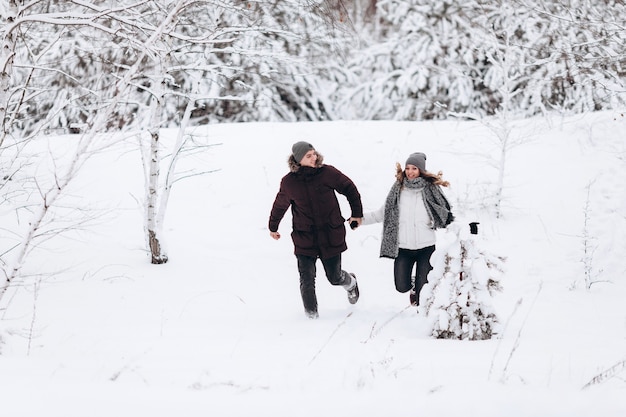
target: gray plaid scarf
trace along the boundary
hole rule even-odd
[[[429,182],[421,177],[411,180],[405,178],[401,185],[397,180],[392,187],[387,197],[384,210],[383,231],[380,253],[380,257],[396,258],[398,253],[399,208],[398,203],[400,193],[403,187],[422,191],[422,194],[425,206],[433,224],[433,229],[444,228],[454,220],[450,205],[443,193],[440,187]]]

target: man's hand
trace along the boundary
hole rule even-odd
[[[355,229],[360,226],[362,222],[362,218],[360,218],[350,217],[348,220],[349,223],[351,228],[354,229]]]
[[[281,236],[279,232],[270,232],[270,236],[275,240],[281,239],[280,238]]]

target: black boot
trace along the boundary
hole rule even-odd
[[[305,312],[306,316],[310,319],[315,319],[319,318],[319,315],[317,311],[318,310],[312,311],[305,310]]]
[[[306,285],[301,285],[301,294],[303,302],[305,313],[309,318],[318,318],[318,307],[315,288],[314,286]]]
[[[356,304],[360,296],[359,291],[358,285],[355,274],[351,273],[348,274],[352,277],[352,278],[351,282],[347,288],[347,293],[350,304]]]

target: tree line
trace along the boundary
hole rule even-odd
[[[150,105],[158,89],[162,107],[160,126],[178,126],[188,102],[192,99],[191,123],[266,121],[303,121],[345,119],[378,120],[408,120],[441,119],[456,115],[480,117],[496,114],[504,100],[502,88],[511,89],[509,109],[522,117],[550,111],[585,112],[617,107],[624,104],[626,61],[624,53],[626,9],[623,1],[553,0],[510,0],[457,2],[448,0],[349,0],[198,1],[148,0],[94,1],[11,0],[1,8],[3,28],[1,94],[2,134],[30,135],[43,131],[76,132],[91,128],[96,114],[116,96],[118,101],[104,128],[109,130],[146,128]],[[160,22],[175,9],[171,22],[157,34]],[[120,82],[132,67],[135,71],[124,84]]]

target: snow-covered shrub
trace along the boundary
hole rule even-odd
[[[457,225],[451,225],[446,232],[431,259],[433,268],[428,277],[428,282],[423,288],[420,295],[421,314],[425,315],[430,321],[433,336],[437,338],[469,340],[483,340],[493,338],[498,332],[499,320],[492,302],[493,293],[501,289],[499,279],[504,270],[504,257],[488,253],[480,247],[478,236],[473,234],[464,234]]]

